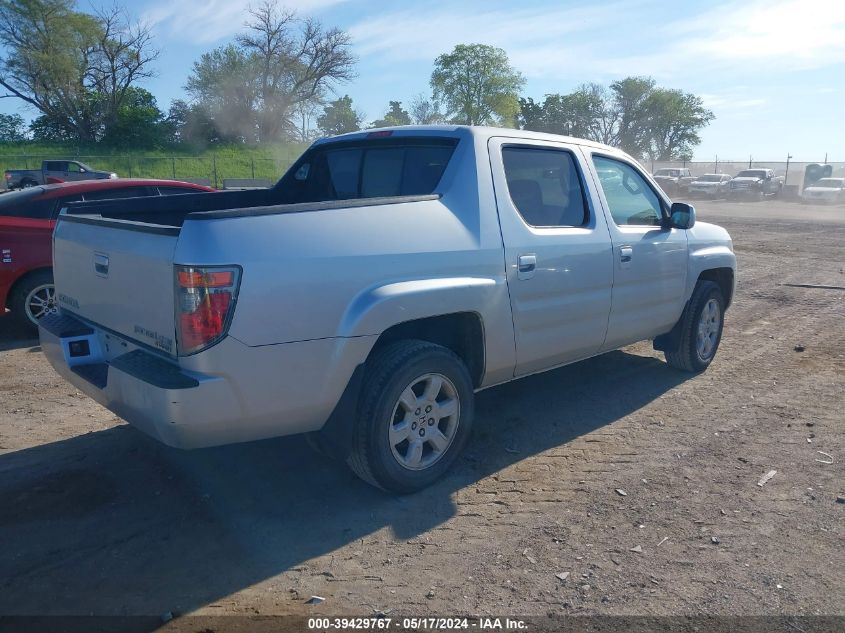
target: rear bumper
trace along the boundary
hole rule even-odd
[[[366,339],[332,339],[256,347],[249,347],[229,337],[211,349],[181,361],[194,367],[184,367],[71,317],[56,315],[42,320],[39,324],[42,350],[55,370],[75,387],[137,428],[167,445],[178,448],[196,448],[248,441],[317,430],[323,426],[340,397],[356,366],[368,352]],[[89,354],[75,355],[86,349]]]

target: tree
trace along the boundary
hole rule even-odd
[[[656,85],[654,79],[647,77],[630,77],[611,83],[610,88],[617,120],[617,128],[612,143],[633,156],[641,159],[649,149],[650,143],[648,124],[647,102]]]
[[[199,108],[208,113],[223,141],[254,143],[259,140],[257,116],[256,110],[259,93],[258,67],[259,61],[234,44],[229,44],[202,55],[199,61],[194,63],[193,72],[186,83],[186,90],[194,99]]]
[[[679,90],[656,89],[649,96],[644,105],[648,118],[648,126],[650,141],[648,152],[651,158],[655,160],[666,161],[679,159],[692,154],[692,148],[700,143],[699,130],[704,127],[714,118],[714,114],[703,106],[701,98],[689,93],[685,93]]]
[[[198,149],[201,149],[212,143],[222,140],[213,120],[209,114],[200,106],[196,104],[189,104],[182,100],[173,100],[163,123],[166,135],[170,143],[177,144],[181,143],[191,145]]]
[[[323,114],[317,118],[317,125],[319,130],[324,134],[330,136],[356,131],[360,129],[363,115],[355,110],[352,105],[352,100],[347,94],[325,106]]]
[[[657,87],[653,79],[641,77],[629,77],[612,83],[609,90],[598,84],[583,84],[570,94],[548,94],[540,104],[529,98],[520,99],[519,123],[524,129],[575,136],[619,147],[638,158],[649,156],[666,161],[690,154],[694,146],[701,142],[698,132],[714,118],[713,113],[703,107],[701,99],[692,94]]]
[[[440,105],[438,101],[434,99],[430,99],[419,93],[411,102],[410,107],[410,116],[414,124],[421,125],[441,124],[445,122],[445,117],[440,110]]]
[[[118,109],[115,120],[107,129],[102,142],[115,147],[152,148],[164,146],[169,142],[169,132],[164,113],[158,107],[155,97],[147,90],[137,87],[131,87],[127,92],[124,100]]]
[[[72,136],[81,141],[96,141],[114,124],[130,88],[152,75],[151,66],[158,54],[151,44],[151,35],[146,27],[130,23],[125,12],[117,7],[91,15],[75,11],[73,0],[0,0],[0,41],[6,52],[0,60],[0,83],[10,96],[20,99],[49,119],[43,127]]]
[[[512,124],[519,110],[518,93],[524,84],[524,79],[520,73],[511,67],[504,50],[483,44],[459,44],[449,53],[440,55],[436,60],[430,82],[436,99],[443,99],[447,116],[451,116],[456,123],[471,125],[481,125],[485,124],[504,125]]]
[[[26,126],[23,118],[17,114],[0,114],[0,141],[5,143],[18,142],[25,140]]]
[[[535,103],[532,98],[520,99],[520,123],[523,129],[573,136],[595,140],[599,133],[599,121],[604,105],[601,97],[587,87],[582,87],[569,95],[552,94],[546,95],[542,105]]]
[[[186,88],[197,103],[210,113],[222,134],[233,139],[251,142],[301,137],[301,113],[322,102],[326,92],[339,84],[353,78],[355,59],[351,52],[349,35],[336,28],[326,29],[313,18],[300,19],[271,0],[250,11],[251,18],[242,34],[232,43],[205,54],[195,64]]]
[[[406,110],[402,109],[400,101],[390,101],[388,110],[384,117],[373,122],[371,126],[375,128],[408,125],[411,125],[411,119],[409,114]]]

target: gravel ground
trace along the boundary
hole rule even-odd
[[[452,473],[429,490],[402,498],[383,494],[356,480],[346,469],[313,456],[299,437],[201,451],[179,452],[156,444],[74,390],[50,369],[36,343],[0,326],[0,614],[370,614],[381,609],[396,614],[766,614],[845,615],[843,529],[845,482],[845,325],[845,207],[815,208],[795,204],[706,202],[698,205],[700,219],[720,222],[732,232],[739,261],[738,289],[717,360],[705,374],[692,377],[671,371],[649,344],[640,344],[572,366],[479,393],[475,439]],[[312,594],[327,598],[321,606],[305,604]],[[786,284],[820,284],[841,289],[801,288]],[[771,469],[778,473],[762,487],[756,482]]]

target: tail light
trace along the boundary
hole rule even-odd
[[[177,339],[179,354],[184,356],[196,353],[210,347],[222,339],[227,333],[234,311],[240,280],[241,269],[235,266],[223,267],[205,267],[175,266]]]

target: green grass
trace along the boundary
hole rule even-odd
[[[0,143],[0,171],[8,169],[39,169],[43,159],[63,159],[78,160],[96,169],[116,172],[120,177],[138,177],[176,179],[208,178],[213,186],[222,187],[224,178],[260,178],[275,182],[304,150],[307,146],[293,144],[250,147],[244,146],[224,146],[200,152],[194,152],[187,149],[141,150],[118,150],[96,146],[85,147],[30,143]]]

